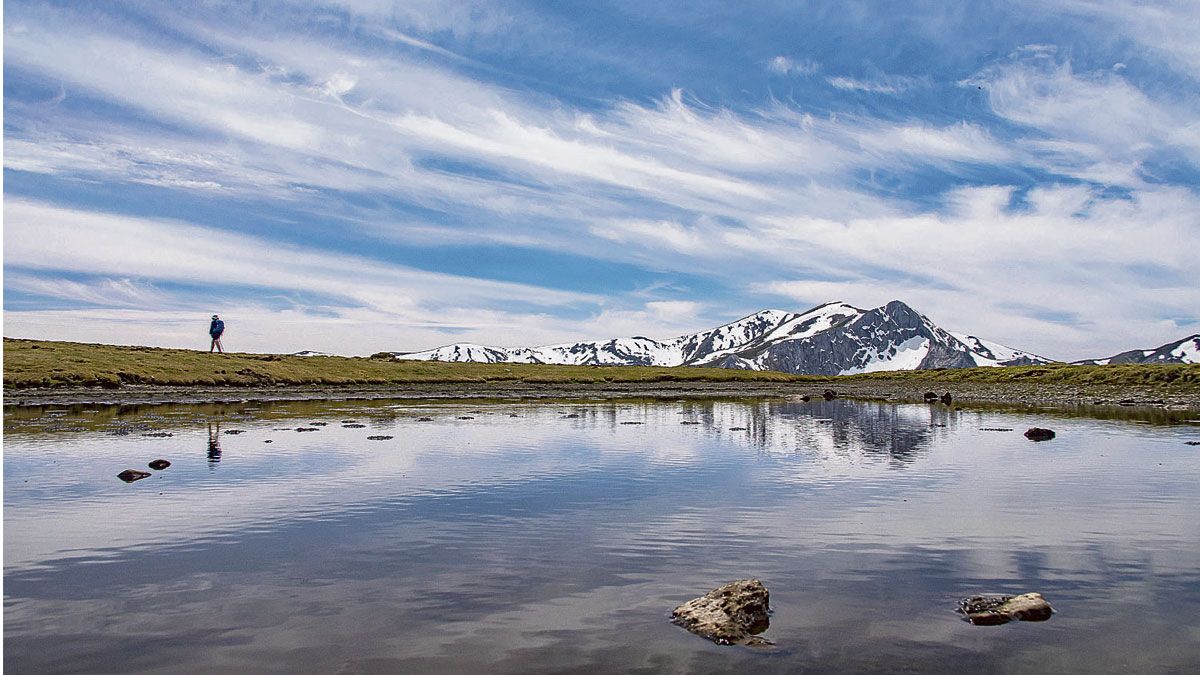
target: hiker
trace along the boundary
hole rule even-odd
[[[220,340],[224,330],[224,323],[217,314],[213,314],[210,326],[209,333],[212,339],[210,347],[210,354],[215,348],[219,353],[223,353],[223,347]]]

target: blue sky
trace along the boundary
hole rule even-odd
[[[1200,3],[1064,0],[988,2],[807,2],[288,2],[4,3],[4,335],[205,348],[208,314],[223,314],[233,350],[281,352],[310,349],[346,354],[425,349],[452,342],[528,345],[639,334],[664,338],[717,325],[764,308],[800,310],[835,299],[868,308],[901,298],[943,326],[1056,358],[1082,358],[1160,344],[1200,330],[1200,72]]]

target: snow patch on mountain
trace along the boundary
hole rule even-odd
[[[860,373],[918,369],[923,360],[928,356],[930,345],[930,339],[918,336],[910,338],[899,344],[890,346],[882,352],[874,352],[868,353],[865,349],[859,357],[867,359],[862,366],[852,367],[842,371],[841,374],[846,375]]]

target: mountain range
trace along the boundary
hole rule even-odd
[[[970,335],[947,332],[901,301],[895,301],[867,311],[842,302],[827,303],[801,313],[768,309],[716,328],[663,341],[640,336],[535,347],[491,347],[472,344],[453,344],[426,351],[392,353],[398,359],[462,362],[591,365],[702,366],[825,375],[850,374],[875,371],[1045,364],[1053,360]]]
[[[1126,351],[1107,358],[1099,359],[1089,359],[1072,362],[1078,365],[1093,365],[1155,363],[1200,363],[1200,333],[1151,349]]]

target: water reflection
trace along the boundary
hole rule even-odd
[[[404,402],[284,406],[164,407],[20,418],[5,447],[5,665],[15,672],[293,670],[298,672],[793,671],[1109,670],[1115,662],[1136,670],[1186,670],[1200,661],[1200,527],[1200,454],[1181,443],[1191,429],[1056,419],[1059,438],[1042,445],[982,428],[1028,426],[1045,420],[1021,414],[964,412],[945,407],[830,401],[720,401],[417,405]],[[670,608],[724,582],[749,576],[761,577],[773,595],[772,651],[722,649],[679,630],[665,619]],[[977,592],[1041,591],[1060,611],[1049,623],[988,631],[962,623],[953,611],[956,599]],[[174,463],[153,478],[126,486],[113,474],[161,455]],[[308,434],[293,429],[311,419],[329,423]]]
[[[222,452],[220,442],[220,423],[216,422],[208,424],[208,443],[206,456],[210,470],[214,470],[220,461]]]

